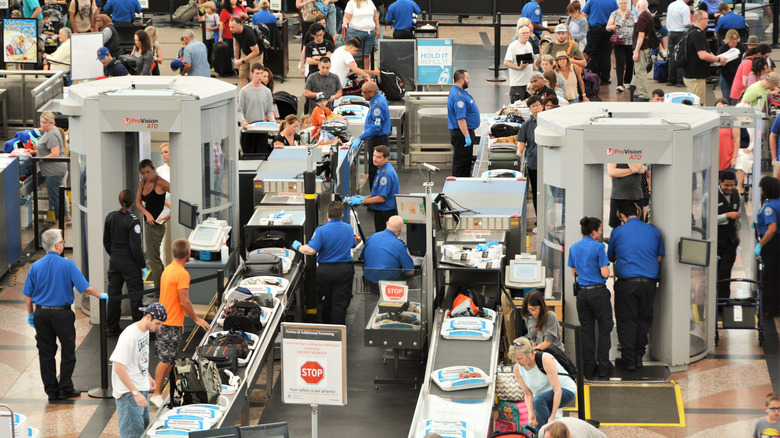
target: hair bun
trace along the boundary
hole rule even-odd
[[[580,225],[582,226],[586,226],[589,224],[590,220],[590,218],[586,216],[587,217],[583,217],[580,221]]]

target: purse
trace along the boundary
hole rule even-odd
[[[320,14],[319,8],[313,3],[305,4],[301,10],[301,17],[303,21],[307,23],[311,23],[315,21],[317,14]]]
[[[499,364],[496,369],[496,379],[495,392],[498,400],[518,402],[524,400],[524,393],[519,383],[515,379],[513,371],[514,365],[509,365]]]
[[[617,33],[613,33],[611,36],[610,41],[613,46],[621,46],[626,45],[624,39]]]
[[[334,43],[335,47],[337,48],[345,45],[347,41],[348,41],[347,36],[346,28],[342,28],[342,31],[335,36]]]

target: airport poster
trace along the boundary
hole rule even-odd
[[[37,20],[33,19],[3,19],[3,31],[4,63],[37,63],[38,59],[37,28]]]
[[[417,75],[418,85],[446,85],[452,83],[453,40],[449,39],[421,39],[417,39]]]
[[[281,328],[282,340],[282,368],[281,372],[282,388],[281,394],[283,402],[289,404],[335,405],[342,406],[347,404],[346,377],[346,329],[345,325],[294,323],[283,323]]]

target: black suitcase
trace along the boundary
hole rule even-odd
[[[516,153],[508,152],[491,152],[488,157],[488,170],[500,169],[504,169],[520,171],[521,169],[521,158]]]
[[[213,65],[215,72],[221,76],[232,76],[234,72],[232,59],[233,55],[233,47],[225,42],[220,42],[215,45],[213,49]]]

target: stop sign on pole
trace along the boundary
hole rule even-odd
[[[324,369],[318,362],[314,361],[307,361],[301,366],[300,371],[300,376],[306,383],[311,384],[317,384],[321,382],[324,377]]]

